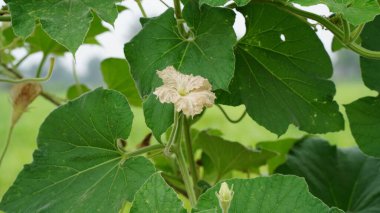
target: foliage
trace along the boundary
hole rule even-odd
[[[73,65],[74,85],[68,85],[66,98],[60,98],[42,88],[38,94],[57,106],[40,127],[32,163],[25,166],[0,202],[0,211],[13,212],[120,212],[127,205],[131,206],[130,212],[373,212],[380,211],[379,172],[380,142],[380,96],[363,97],[345,106],[350,129],[359,147],[344,149],[338,148],[321,139],[309,136],[301,139],[281,139],[274,141],[257,143],[256,147],[249,147],[223,138],[223,130],[198,130],[193,127],[198,120],[208,118],[207,110],[187,117],[182,113],[185,106],[189,110],[212,105],[216,96],[216,103],[230,123],[239,123],[247,113],[251,119],[281,137],[291,124],[308,134],[322,134],[344,130],[344,117],[335,99],[335,85],[331,78],[334,70],[329,56],[309,20],[313,20],[334,34],[333,52],[345,48],[354,51],[360,57],[363,82],[370,89],[380,93],[380,7],[378,1],[369,0],[341,1],[302,0],[278,1],[236,0],[232,2],[224,0],[173,0],[174,5],[156,17],[148,17],[140,0],[135,1],[144,17],[140,21],[142,28],[124,47],[125,58],[108,58],[101,62],[101,73],[107,89],[99,88],[93,89],[80,82]],[[49,56],[61,57],[67,52],[74,54],[82,44],[99,45],[96,36],[109,30],[101,22],[113,23],[119,13],[126,9],[116,0],[73,0],[69,1],[51,0],[6,0],[7,5],[0,10],[0,21],[4,23],[0,28],[0,82],[16,83],[29,82],[42,82],[48,80],[54,65],[52,59],[48,76],[41,78],[42,70]],[[146,125],[152,132],[135,148],[131,147],[128,138],[131,134],[133,115],[130,105],[142,108]],[[26,78],[19,67],[33,53],[43,53],[35,77]],[[334,13],[329,17],[323,17],[295,7],[293,3],[308,6],[323,3]],[[233,106],[244,105],[246,111],[236,120],[230,118],[219,104]],[[236,14],[241,14],[245,21],[245,35],[238,41],[234,29]],[[0,159],[0,167],[10,141],[15,122],[10,128],[5,148]],[[166,89],[164,104],[156,97],[163,83]],[[15,53],[20,47],[27,53],[17,61]],[[175,67],[170,74],[156,74],[169,66]],[[18,94],[18,100],[25,100],[25,94]],[[195,91],[197,95],[187,96],[189,91]],[[178,107],[178,96],[184,106]],[[256,142],[254,138],[244,144]],[[19,109],[15,101],[12,106]]]

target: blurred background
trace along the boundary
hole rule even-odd
[[[134,0],[126,0],[121,3],[128,8],[121,13],[113,26],[106,23],[102,24],[110,30],[98,36],[97,39],[101,45],[82,45],[76,53],[76,68],[78,72],[80,82],[84,83],[92,89],[103,85],[99,62],[110,57],[124,58],[123,50],[124,44],[130,40],[141,28],[138,20],[142,15]],[[0,169],[0,198],[12,183],[24,164],[32,162],[32,152],[36,147],[36,139],[39,127],[46,117],[55,107],[49,102],[39,96],[23,116],[16,126],[9,150]],[[332,59],[334,67],[334,74],[333,79],[336,84],[337,90],[336,100],[340,104],[342,113],[344,112],[343,105],[362,97],[373,93],[363,85],[360,74],[359,57],[355,54],[347,50],[331,51],[333,35],[318,26],[318,33]],[[201,120],[194,127],[198,129],[210,128],[223,130],[225,138],[232,141],[238,141],[249,146],[254,146],[257,142],[277,140],[278,137],[257,124],[247,116],[239,124],[231,124],[226,120],[218,109],[215,107],[208,110]],[[74,83],[72,71],[72,63],[73,57],[69,52],[63,56],[57,58],[55,69],[51,80],[43,84],[45,90],[62,97],[66,97],[66,89]],[[0,151],[4,148],[11,112],[9,93],[10,85],[1,83],[0,88]],[[135,116],[133,128],[128,145],[132,147],[139,143],[149,131],[145,124],[141,108],[133,108]],[[320,135],[331,143],[343,147],[356,146],[347,124],[345,131]],[[42,57],[42,53],[36,53],[31,56],[21,65],[20,70],[27,76],[33,76]],[[143,5],[149,17],[157,16],[168,8],[158,0],[144,0]],[[238,13],[234,27],[238,38],[243,37],[245,30],[243,17]],[[279,138],[298,138],[307,134],[290,125],[288,132]],[[322,15],[329,16],[329,10],[323,4],[303,9]],[[244,110],[244,107],[225,107],[230,115],[235,118],[239,117]],[[25,54],[25,50],[19,48],[14,51],[15,58],[20,58]],[[173,5],[171,0],[165,1],[169,6]],[[6,4],[0,0],[0,7]]]

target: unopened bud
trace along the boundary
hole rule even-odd
[[[27,109],[27,108],[42,91],[42,89],[41,85],[37,83],[33,83],[29,82],[30,83],[22,83],[14,85],[11,90],[11,97],[13,110],[12,115],[12,123],[13,125],[19,120],[22,115]]]
[[[223,182],[221,185],[219,192],[216,192],[216,195],[219,201],[220,208],[221,208],[223,213],[228,213],[228,210],[230,206],[231,202],[233,198],[234,193],[233,190],[233,185],[230,190],[226,182]]]

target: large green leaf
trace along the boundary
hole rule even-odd
[[[143,105],[145,121],[148,127],[151,129],[154,136],[159,142],[163,142],[161,140],[161,135],[170,127],[173,122],[174,116],[174,108],[173,104],[166,104],[160,103],[156,96],[152,94],[144,101]]]
[[[188,74],[200,75],[206,78],[212,83],[213,89],[227,89],[233,75],[235,58],[234,59],[233,47],[236,41],[236,37],[232,27],[235,19],[235,16],[232,10],[221,8],[213,8],[205,5],[200,8],[197,4],[191,2],[185,5],[183,12],[183,17],[187,24],[191,29],[190,38],[183,38],[178,31],[173,9],[169,9],[157,18],[154,18],[145,23],[143,28],[130,42],[126,44],[124,49],[126,58],[131,66],[131,71],[141,95],[146,96],[150,94],[154,89],[162,84],[156,73],[157,70],[161,70],[171,65],[175,66],[179,71]]]
[[[134,200],[130,212],[133,213],[161,212],[164,213],[175,213],[186,212],[183,206],[182,202],[178,197],[176,193],[165,181],[161,176],[160,173],[155,173],[148,179],[140,189],[136,192]]]
[[[226,3],[230,1],[226,0],[199,0],[199,3],[200,5],[207,4],[211,6],[222,6],[226,4]],[[234,2],[235,2],[237,6],[243,6],[249,3],[252,0],[234,0]]]
[[[132,201],[135,193],[156,170],[150,161],[143,157],[135,157],[124,160],[116,147],[116,142],[118,138],[126,139],[130,134],[133,116],[127,101],[123,95],[115,91],[101,89],[97,89],[85,95],[58,108],[49,115],[42,125],[37,139],[38,147],[33,156],[34,160],[32,164],[26,165],[14,183],[4,196],[0,205],[0,209],[9,212],[118,212],[126,201]]]
[[[373,90],[380,92],[380,60],[375,60],[361,57],[360,61],[361,63],[362,77],[364,82],[367,87]],[[366,24],[361,35],[362,43],[363,47],[376,51],[380,51],[380,15],[375,20],[371,22]]]
[[[380,8],[379,3],[375,0],[290,0],[290,2],[297,3],[304,6],[309,6],[319,4],[324,4],[328,6],[331,12],[341,15],[349,22],[354,25],[363,24],[370,21],[374,19],[376,15],[380,14]]]
[[[131,75],[129,66],[128,62],[124,59],[113,58],[109,58],[102,61],[101,65],[101,69],[104,81],[108,86],[108,88],[116,90],[121,92],[127,97],[128,101],[131,105],[137,106],[141,106],[142,102],[137,90],[134,82]]]
[[[299,140],[291,139],[284,139],[282,140],[270,142],[260,142],[255,146],[261,149],[266,150],[277,153],[278,155],[274,157],[269,159],[267,163],[268,165],[268,170],[270,174],[272,174],[276,168],[286,162],[287,158],[287,155],[289,151],[298,141]]]
[[[353,212],[357,213],[362,212],[380,212],[380,160],[375,158],[369,157],[360,152],[357,148],[339,149],[334,146],[330,146],[328,142],[314,138],[308,138],[296,144],[289,154],[287,162],[283,166],[279,167],[277,171],[281,173],[298,175],[305,178],[310,188],[310,192],[330,206],[335,206],[348,212]]]
[[[260,177],[252,179],[230,179],[225,182],[231,187],[233,186],[234,195],[230,207],[229,212],[247,213],[251,212],[264,213],[278,213],[288,212],[297,213],[297,212],[304,213],[309,212],[307,213],[340,212],[335,209],[331,209],[321,201],[309,193],[306,182],[301,178],[293,176],[274,175],[269,177]],[[218,200],[215,194],[219,189],[221,184],[219,183],[200,196],[195,213],[196,212],[221,212]]]
[[[12,18],[12,25],[16,35],[26,38],[32,33],[35,26],[36,20],[39,20],[43,29],[48,35],[74,53],[84,41],[85,37],[89,30],[93,17],[90,11],[93,11],[101,18],[112,25],[117,16],[118,12],[115,3],[119,0],[72,0],[68,1],[56,0],[5,0],[10,9]]]
[[[349,120],[352,134],[361,150],[365,153],[372,156],[380,157],[380,97],[365,97],[345,106],[347,115]]]
[[[322,133],[344,129],[344,121],[337,104],[333,99],[335,92],[335,84],[328,80],[332,74],[332,67],[330,59],[321,42],[309,25],[302,20],[270,5],[262,4],[250,4],[240,10],[246,18],[247,33],[239,42],[236,48],[236,69],[234,78],[230,86],[231,94],[224,93],[218,97],[220,103],[235,105],[240,103],[245,105],[248,113],[254,120],[276,134],[281,135],[286,132],[289,125],[293,124],[301,129],[310,133]]]
[[[214,175],[216,180],[220,180],[224,175],[233,170],[238,170],[246,172],[259,167],[266,164],[267,160],[277,155],[270,151],[264,150],[260,151],[246,147],[241,144],[237,142],[233,142],[225,140],[218,136],[209,135],[207,131],[204,131],[199,133],[194,142],[194,148],[202,150],[207,156],[211,160],[215,175]],[[212,171],[205,171],[206,174]]]

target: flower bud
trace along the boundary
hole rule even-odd
[[[233,185],[230,190],[226,182],[223,182],[221,185],[220,189],[218,193],[216,193],[216,195],[219,201],[220,208],[221,208],[223,213],[228,213],[228,210],[230,206],[231,202],[233,198],[234,193],[233,190]]]
[[[41,92],[42,88],[40,84],[36,83],[32,83],[28,82],[30,83],[22,83],[14,85],[11,90],[11,97],[13,110],[12,115],[12,125],[16,124],[16,123],[22,115],[27,109],[27,108]]]

